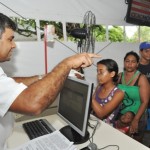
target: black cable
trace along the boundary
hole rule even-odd
[[[121,148],[117,145],[108,145],[104,147],[97,150],[102,150],[109,147],[117,147],[117,150],[119,150]]]
[[[16,14],[22,18],[26,20],[27,19],[23,17],[23,16],[19,14],[15,11],[9,7],[4,4],[5,3],[0,2],[1,6],[2,5]]]
[[[99,124],[99,123],[98,119],[94,120],[90,118],[91,119],[89,120],[96,121],[96,125],[92,125],[89,121],[88,124],[88,126],[92,128],[93,130],[92,134],[89,138],[89,140],[92,144],[93,142],[93,137]]]
[[[88,121],[88,126],[93,129],[93,132],[91,137],[89,138],[90,143],[93,143],[93,137],[99,124],[99,123],[98,119],[94,119],[91,117],[90,116],[89,120],[94,121],[96,121],[96,125],[94,125],[89,122]],[[117,150],[118,150],[121,148],[117,145],[107,145],[107,146],[100,148],[98,148],[98,150],[102,150],[107,148],[110,147],[117,147]],[[90,138],[92,138],[92,142],[90,139]]]
[[[69,49],[75,53],[77,54],[79,53],[75,51],[71,48],[65,44],[61,42],[61,41],[56,38],[54,38],[54,39]]]
[[[98,54],[102,51],[107,47],[113,43],[111,42],[109,43],[99,51],[95,54]]]
[[[0,4],[2,5],[16,14],[22,18],[27,21],[27,19],[12,9],[3,3],[1,1]],[[36,26],[36,28],[40,29],[40,27]]]

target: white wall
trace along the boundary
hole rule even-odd
[[[44,48],[44,42],[17,42],[17,47],[14,51],[13,57],[12,57],[11,61],[3,63],[0,64],[9,76],[26,76],[45,73],[45,69]],[[125,55],[128,51],[135,50],[138,54],[138,47],[139,43],[112,43],[110,44],[106,42],[102,43],[96,43],[95,53],[100,53],[102,56],[101,60],[102,59],[109,58],[116,60],[119,66],[119,70],[122,71],[123,67],[123,59]],[[49,71],[63,59],[74,54],[76,54],[63,45],[56,41],[55,42],[53,47],[52,49],[49,45],[48,50],[48,71]],[[92,82],[96,83],[96,64],[100,59],[94,59],[94,65],[85,69],[84,70],[86,79]],[[63,44],[65,44],[71,48],[76,51],[76,44],[69,42],[67,42]],[[103,47],[108,46],[105,48]],[[100,50],[103,49],[102,51]]]
[[[12,0],[1,0],[0,5],[0,12],[4,13],[10,16],[18,16],[18,14],[26,18],[41,19],[51,20],[65,22],[76,22],[82,23],[85,12],[91,10],[95,14],[96,18],[96,24],[113,25],[126,25],[126,22],[124,20],[127,10],[127,4],[125,4],[125,0],[81,0],[54,0],[56,1],[48,0]],[[14,55],[11,61],[0,64],[4,69],[9,76],[25,76],[37,74],[41,74],[45,73],[44,45],[44,42],[40,41],[33,42],[17,42],[17,47],[14,51]],[[123,58],[126,52],[133,50],[137,50],[138,53],[138,47],[139,43],[112,43],[102,51],[100,53],[102,56],[102,58],[110,58],[114,59],[118,62],[120,71],[122,71],[123,67]],[[63,59],[69,56],[75,54],[63,45],[56,41],[53,47],[49,46],[48,49],[48,69],[49,71],[58,63]],[[91,67],[85,69],[85,73],[86,79],[92,82],[96,83],[96,66],[92,65]],[[96,43],[95,50],[96,53],[105,47],[105,46],[110,43],[106,42],[101,43]],[[65,42],[65,44],[70,47],[76,51],[77,45],[69,42]],[[95,59],[95,65],[98,60],[99,59]]]

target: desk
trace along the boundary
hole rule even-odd
[[[136,141],[110,126],[102,121],[100,121],[100,124],[96,131],[96,132],[93,139],[94,139],[93,142],[97,144],[98,148],[100,148],[104,147],[108,145],[117,145],[121,148],[118,150],[150,150],[149,148]],[[22,127],[22,123],[29,121],[31,120],[27,120],[25,121],[15,123],[14,131],[13,133],[8,140],[8,147],[9,149],[14,148],[28,141],[29,141],[29,139]],[[68,125],[56,114],[52,115],[43,117],[41,117],[47,119],[55,128],[55,129],[59,130],[62,127],[66,125]],[[76,146],[80,149],[88,145],[89,143],[89,141],[86,142],[86,143],[78,145]],[[117,150],[117,148],[115,147],[110,147],[106,149],[109,150]],[[89,132],[92,133],[92,129],[88,128]]]

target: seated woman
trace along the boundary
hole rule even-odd
[[[92,100],[92,108],[94,112],[93,112],[97,117],[101,119],[107,123],[112,125],[112,123],[119,110],[119,107],[124,97],[124,92],[118,89],[116,83],[118,79],[118,66],[116,62],[114,60],[110,59],[103,59],[97,63],[97,73],[98,85],[93,95]]]
[[[115,121],[113,125],[114,127],[115,128],[124,133],[128,135],[130,135],[129,132],[129,128],[133,119],[135,115],[132,111],[130,111],[126,112],[126,113],[121,115],[118,120]]]
[[[138,141],[141,141],[145,129],[146,123],[146,119],[145,121],[146,115],[146,109],[148,104],[149,98],[149,92],[150,90],[148,81],[145,75],[141,74],[137,69],[139,62],[139,58],[138,54],[132,51],[130,52],[128,52],[124,58],[124,71],[118,75],[120,76],[119,81],[118,87],[120,88],[120,89],[125,91],[125,94],[122,107],[121,110],[121,114],[125,114],[127,111],[131,111],[135,113],[135,116],[131,123],[129,132],[132,134],[139,132],[141,135],[142,136],[137,138],[139,138]]]

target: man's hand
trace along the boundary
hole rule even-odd
[[[83,53],[75,55],[74,55],[65,59],[64,62],[65,60],[67,65],[68,65],[73,69],[75,69],[79,67],[84,67],[82,68],[87,67],[91,65],[92,65],[93,61],[92,58],[100,58],[101,56],[96,54],[90,53]]]

